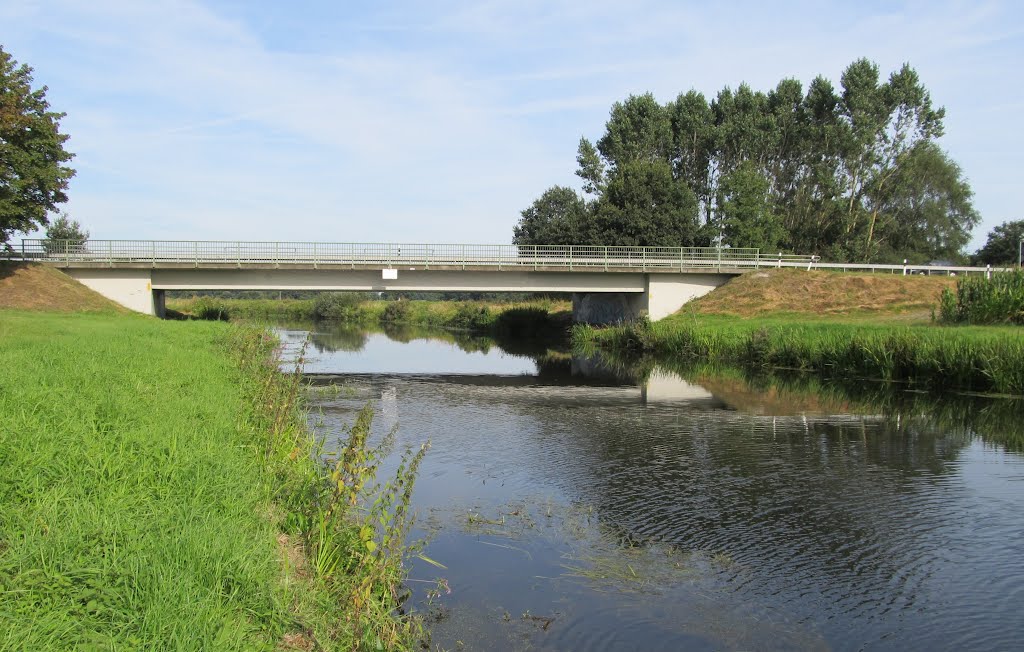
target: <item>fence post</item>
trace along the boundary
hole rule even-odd
[[[570,271],[572,270],[573,266],[573,245],[569,245],[569,267]]]
[[[279,242],[275,242],[274,262],[277,269],[280,265],[279,250]]]
[[[22,239],[21,244],[21,255],[23,262],[26,258],[25,251],[25,241],[26,240]]]
[[[108,241],[108,267],[112,267],[113,263],[112,248],[112,241]]]
[[[318,247],[316,242],[313,242],[313,253],[312,260],[314,269],[318,269]]]

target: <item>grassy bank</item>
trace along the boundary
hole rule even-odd
[[[761,366],[814,371],[828,375],[861,377],[912,382],[927,386],[1024,394],[1024,339],[1014,327],[945,327],[891,323],[848,322],[791,315],[750,319],[689,313],[676,315],[652,324],[647,322],[606,329],[577,326],[573,332],[573,345],[579,348],[594,346],[624,352],[644,353],[667,359],[702,359]]]
[[[609,329],[574,328],[572,341],[577,348],[597,347],[629,354],[650,354],[668,361],[708,360],[755,366],[805,370],[836,377],[859,377],[914,382],[926,386],[1024,394],[1024,340],[1018,327],[943,327],[933,324],[934,312],[944,292],[956,286],[957,278],[858,274],[797,270],[771,270],[742,275],[688,305],[678,313],[652,324],[644,322]]]
[[[0,649],[374,649],[408,646],[414,626],[393,616],[400,596],[402,537],[408,523],[401,498],[411,489],[416,460],[398,484],[375,482],[373,471],[380,452],[365,446],[370,413],[353,428],[345,458],[328,468],[320,461],[298,409],[299,382],[279,373],[270,357],[274,344],[263,332],[213,323],[165,322],[122,314],[64,314],[0,311],[0,557]],[[390,499],[390,513],[358,510],[372,490]]]

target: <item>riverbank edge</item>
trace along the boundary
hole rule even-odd
[[[285,374],[278,369],[277,339],[262,328],[217,324],[174,324],[131,315],[64,314],[0,310],[0,359],[20,364],[23,373],[7,378],[20,386],[0,397],[0,432],[0,452],[5,464],[18,462],[17,448],[51,448],[58,433],[71,455],[43,455],[21,467],[21,476],[0,481],[0,547],[6,560],[0,566],[0,650],[87,645],[195,649],[407,649],[420,633],[416,621],[398,617],[401,552],[390,558],[369,554],[357,523],[331,495],[338,476],[320,459],[320,446],[306,424],[299,374]],[[179,410],[163,413],[158,428],[130,409],[130,400],[150,406],[165,398]],[[144,523],[147,514],[164,522],[181,509],[184,521],[203,523],[186,531]],[[53,500],[67,517],[57,543],[51,529]],[[131,531],[145,528],[145,551],[133,557]],[[114,385],[73,394],[76,385],[101,378]],[[190,407],[168,398],[175,388],[194,393]],[[327,542],[337,562],[325,572],[320,563]],[[245,470],[208,485],[202,483],[226,470]],[[230,401],[227,407],[203,403],[201,396]],[[203,612],[207,602],[214,617],[205,621],[189,612]],[[150,342],[159,352],[151,356],[137,345]],[[86,551],[65,560],[59,555],[79,547]],[[149,468],[153,458],[168,457],[166,465]],[[362,428],[368,430],[372,412],[365,410]],[[123,499],[124,514],[108,507]],[[213,371],[195,370],[195,365],[211,363]],[[68,419],[86,422],[83,429],[70,424]],[[201,377],[202,387],[184,387]],[[92,550],[113,545],[114,553]],[[195,493],[208,494],[195,506]],[[152,584],[161,595],[145,593]]]
[[[235,319],[258,320],[281,318],[302,321],[334,321],[359,325],[396,324],[465,330],[480,334],[530,336],[540,333],[563,333],[568,331],[572,321],[571,304],[567,301],[543,300],[507,303],[475,301],[376,300],[343,302],[324,310],[312,299],[222,299],[210,297],[168,299],[168,310],[187,318],[231,320]]]
[[[890,381],[909,382],[922,387],[1024,395],[1024,338],[1017,327],[967,327],[856,323],[770,315],[758,320],[695,314],[680,314],[655,323],[647,321],[602,328],[576,324],[571,333],[572,348],[582,352],[595,348],[627,356],[649,355],[668,360],[705,360],[760,367],[768,367],[815,372],[827,376],[853,376]]]

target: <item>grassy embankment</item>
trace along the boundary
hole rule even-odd
[[[543,299],[534,301],[501,303],[482,301],[428,301],[412,300],[390,301],[360,299],[356,294],[326,293],[316,300],[284,299],[222,299],[206,297],[176,298],[168,301],[167,308],[184,315],[208,319],[238,319],[257,320],[272,317],[301,320],[325,319],[357,324],[402,324],[459,329],[492,334],[513,331],[520,335],[565,330],[571,321],[571,305],[569,301]]]
[[[84,290],[85,304],[100,312],[73,314],[0,309],[0,563],[0,649],[376,649],[408,646],[415,624],[397,619],[408,496],[420,454],[410,454],[404,475],[382,486],[372,477],[382,451],[365,446],[370,414],[365,412],[353,428],[344,456],[328,467],[321,461],[299,410],[299,377],[280,374],[272,357],[274,342],[262,331],[212,323],[164,322],[123,313]],[[49,269],[37,268],[23,282],[49,284]],[[54,305],[67,306],[78,301],[57,295]],[[360,507],[376,500],[390,509]],[[6,305],[19,303],[4,291]]]
[[[830,375],[913,381],[928,386],[1024,394],[1024,340],[1018,327],[947,327],[933,324],[931,317],[943,289],[953,286],[955,279],[926,277],[880,276],[782,270],[743,275],[662,321],[602,329],[578,327],[573,332],[574,345],[585,350],[588,346],[655,355],[670,359],[705,359],[771,367],[811,370]]]

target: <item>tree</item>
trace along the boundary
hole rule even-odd
[[[785,238],[785,233],[770,201],[768,180],[751,161],[746,161],[725,176],[719,185],[718,196],[718,215],[722,225],[723,243],[735,247],[759,248],[766,250],[775,250]]]
[[[877,215],[874,245],[882,258],[896,259],[906,258],[916,263],[939,259],[956,260],[963,257],[961,251],[970,239],[970,232],[981,219],[971,202],[973,194],[958,165],[947,156],[938,145],[931,141],[921,141],[901,157],[882,192],[874,198],[874,210]]]
[[[14,232],[25,232],[48,224],[47,213],[56,210],[57,205],[67,201],[65,191],[75,171],[64,164],[74,156],[62,147],[69,136],[59,132],[59,121],[66,114],[49,111],[49,105],[45,98],[47,86],[32,90],[32,69],[25,65],[18,66],[16,61],[0,46],[0,242],[6,242]]]
[[[997,226],[988,234],[986,244],[976,252],[975,259],[979,264],[1002,265],[1012,265],[1019,262],[1021,241],[1024,237],[1024,220],[1006,221]]]
[[[696,196],[685,183],[673,178],[670,165],[664,161],[651,162],[635,160],[622,165],[611,177],[605,194],[594,207],[595,244],[622,246],[694,246],[698,237],[698,209]]]
[[[89,238],[89,232],[84,230],[78,221],[70,219],[67,213],[62,213],[56,220],[49,224],[46,233],[47,242],[45,246],[48,252],[61,252],[69,248],[75,250],[81,247]]]
[[[521,219],[514,231],[513,243],[517,245],[537,245],[589,243],[585,224],[587,213],[586,203],[570,187],[554,186],[545,191],[531,206],[521,212]]]
[[[710,100],[692,90],[661,106],[649,92],[613,104],[603,135],[594,142],[581,137],[577,154],[578,174],[589,200],[574,236],[579,244],[703,245],[723,237],[731,246],[755,246],[822,255],[831,260],[886,261],[959,257],[978,216],[972,204],[972,191],[955,162],[935,144],[943,132],[944,109],[933,107],[931,97],[914,70],[906,65],[884,77],[875,63],[861,58],[844,69],[839,88],[819,75],[806,88],[796,79],[784,79],[766,93],[744,84],[724,88]]]

